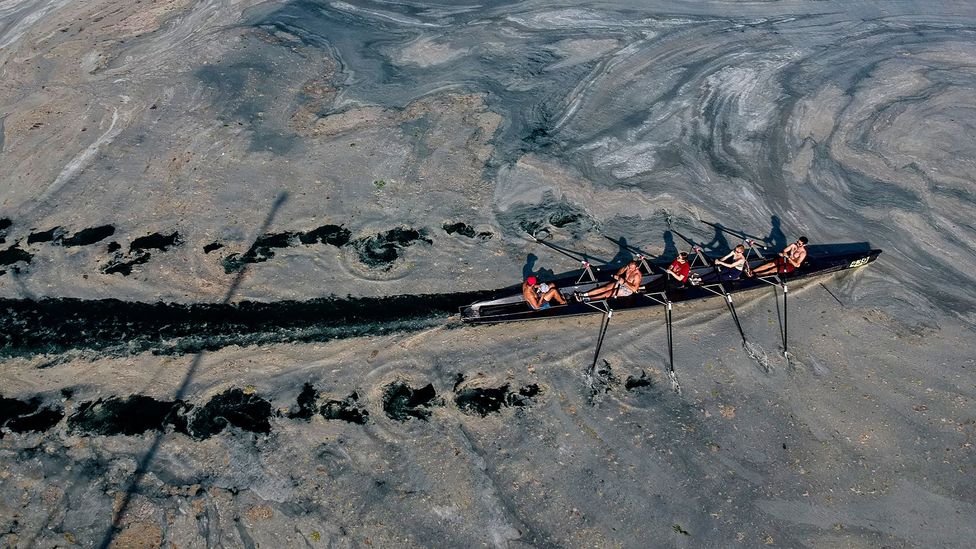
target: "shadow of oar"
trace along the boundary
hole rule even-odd
[[[111,524],[99,545],[100,549],[107,549],[119,531],[121,522],[127,511],[134,494],[138,492],[139,486],[149,469],[156,455],[165,436],[165,431],[159,431],[152,444],[139,461],[137,468],[120,504]],[[174,401],[184,400],[189,387],[202,361],[205,352],[199,352],[194,357],[190,364],[184,379],[174,397]],[[287,201],[288,194],[282,190],[276,198],[263,222],[255,234],[255,238],[266,233],[281,206]],[[227,305],[233,299],[247,271],[246,266],[237,273],[220,302]]]

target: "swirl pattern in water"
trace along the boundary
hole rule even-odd
[[[395,0],[3,0],[0,8],[0,546],[112,546],[784,547],[971,546],[976,384],[972,334],[976,321],[976,3],[970,1],[868,0],[613,0],[606,2]],[[667,264],[685,241],[668,230],[667,213],[678,229],[716,253],[738,243],[696,217],[763,237],[776,249],[805,234],[814,245],[838,243],[885,250],[876,263],[790,286],[789,339],[785,305],[764,290],[735,293],[737,314],[719,298],[678,302],[667,328],[663,306],[619,313],[598,328],[596,315],[474,327],[448,319],[460,307],[535,274],[545,281],[580,265],[528,237],[618,265],[640,247]]]
[[[198,301],[220,296],[234,274],[227,262],[247,255],[277,192],[291,197],[269,222],[277,236],[339,225],[357,242],[404,227],[433,235],[428,246],[390,247],[380,268],[357,257],[355,247],[289,245],[253,264],[238,292],[249,299],[313,298],[329,294],[380,295],[482,289],[485,280],[515,280],[528,247],[521,231],[552,227],[566,243],[611,255],[600,231],[654,248],[663,244],[664,211],[717,220],[728,226],[771,236],[777,246],[802,233],[819,243],[865,241],[891,252],[857,289],[858,296],[897,315],[922,314],[915,322],[933,323],[936,308],[972,324],[974,303],[974,88],[972,10],[953,3],[900,3],[882,8],[867,2],[627,3],[552,7],[539,2],[479,4],[297,1],[246,8],[209,4],[187,8],[176,2],[85,26],[58,23],[53,3],[23,2],[4,7],[0,29],[8,106],[46,77],[47,84],[5,116],[0,165],[18,179],[4,203],[6,251],[0,287],[7,297],[62,296]],[[25,237],[48,228],[113,225],[118,241],[179,231],[188,246],[133,258],[92,246],[72,252]],[[43,53],[52,67],[66,66],[62,86],[25,64]],[[426,276],[459,256],[465,263],[454,282]],[[496,239],[471,239],[437,229],[459,223]],[[80,41],[112,32],[119,36],[81,54]],[[552,225],[553,209],[573,212],[569,225]],[[80,55],[80,65],[67,69],[71,55]]]

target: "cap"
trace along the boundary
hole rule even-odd
[[[526,283],[531,286],[531,285],[535,285],[537,282],[537,278],[534,276],[530,276],[526,278]]]

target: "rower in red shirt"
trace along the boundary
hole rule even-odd
[[[687,282],[690,270],[690,264],[687,260],[688,256],[687,252],[680,252],[668,268],[666,273],[682,284]]]

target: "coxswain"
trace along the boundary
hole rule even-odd
[[[554,300],[561,305],[566,305],[566,301],[554,285],[544,283],[540,283],[536,276],[528,276],[523,283],[522,288],[523,297],[532,309],[537,310],[543,310],[550,307],[550,301]]]

